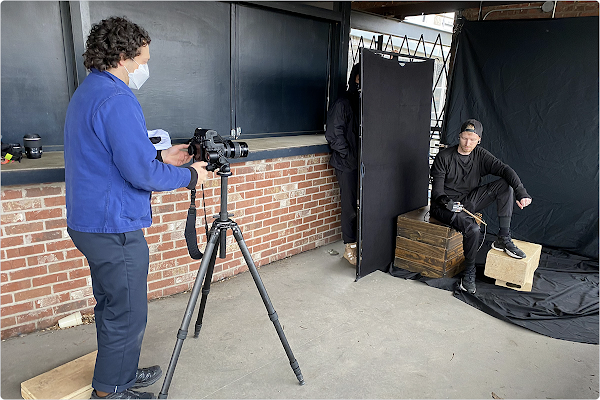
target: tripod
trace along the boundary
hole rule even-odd
[[[218,174],[221,178],[220,214],[215,219],[208,235],[208,241],[190,297],[186,308],[183,320],[177,334],[177,340],[161,390],[157,398],[167,398],[170,385],[183,343],[187,336],[189,324],[195,307],[203,280],[202,296],[197,319],[195,326],[194,338],[198,337],[202,324],[202,320],[208,296],[218,249],[220,248],[220,258],[226,258],[226,231],[231,229],[241,251],[266,308],[270,319],[273,323],[290,362],[291,366],[301,386],[305,383],[299,366],[288,343],[275,311],[242,236],[239,226],[230,219],[227,210],[227,190],[228,178],[231,174],[229,165],[225,164],[219,168]]]

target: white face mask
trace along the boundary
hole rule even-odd
[[[125,66],[125,68],[128,73],[129,78],[129,82],[128,86],[133,89],[139,90],[141,87],[149,77],[149,68],[147,64],[140,65],[136,60],[131,59],[138,64],[138,68],[132,73],[129,72]]]

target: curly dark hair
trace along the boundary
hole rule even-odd
[[[101,71],[117,67],[119,62],[122,58],[126,59],[133,58],[141,53],[140,49],[142,46],[150,44],[151,40],[146,30],[124,17],[111,17],[91,26],[91,30],[86,42],[86,50],[83,54],[84,60],[84,66],[88,69],[95,68]]]

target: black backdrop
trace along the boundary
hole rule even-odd
[[[481,121],[484,127],[481,145],[516,170],[534,202],[522,211],[516,207],[512,224],[513,237],[598,259],[598,170],[599,146],[598,17],[572,18],[572,19],[466,22],[459,35],[455,66],[442,141],[448,144],[456,144],[461,122],[468,118],[475,118]],[[497,220],[495,207],[489,207],[483,215],[493,233],[497,232]]]
[[[362,49],[361,63],[362,117],[360,153],[361,173],[359,179],[359,231],[358,248],[360,255],[356,271],[357,279],[376,270],[387,271],[394,259],[397,216],[427,204],[428,177],[429,173],[428,160],[434,60],[417,60],[400,64],[397,58],[387,59],[369,49]]]

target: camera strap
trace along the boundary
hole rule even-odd
[[[196,189],[191,189],[191,202],[190,206],[188,210],[185,231],[184,233],[189,254],[191,258],[197,260],[203,258],[203,253],[199,250],[197,242],[197,237],[195,223],[196,225],[196,207],[195,203],[196,197]]]

